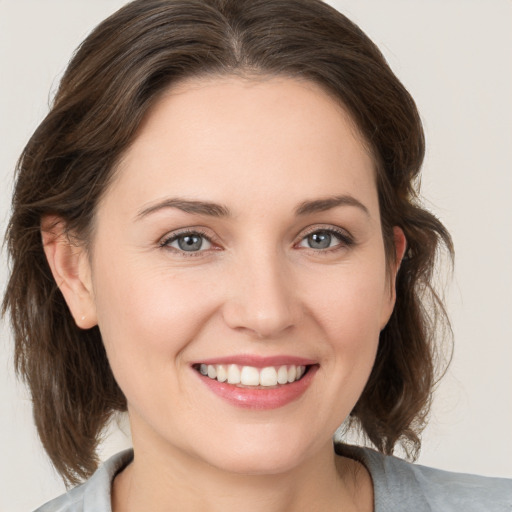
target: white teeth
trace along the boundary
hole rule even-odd
[[[259,381],[259,372],[257,368],[248,366],[242,367],[240,380],[241,384],[249,386],[258,386],[260,382]]]
[[[221,382],[226,382],[235,385],[273,387],[297,381],[305,374],[306,367],[293,365],[275,367],[271,366],[262,368],[258,368],[250,366],[239,366],[235,364],[225,365],[211,365],[201,364],[198,371],[203,375]]]
[[[297,367],[295,366],[290,366],[288,369],[288,381],[289,383],[294,382],[297,376]]]
[[[217,377],[217,371],[214,365],[208,365],[208,371],[207,369],[208,376],[209,378],[214,379]]]
[[[237,365],[233,364],[232,364],[228,366],[227,377],[227,382],[230,384],[239,384],[240,382],[240,371]]]
[[[218,365],[217,368],[217,377],[216,377],[219,382],[225,382],[227,379],[228,378],[226,369],[224,365]]]
[[[278,382],[276,369],[273,367],[266,367],[261,370],[259,377],[259,382],[261,386],[276,386]]]
[[[288,371],[286,366],[281,366],[278,371],[277,374],[277,382],[280,384],[284,384],[288,383]]]

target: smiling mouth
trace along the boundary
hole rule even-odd
[[[278,387],[293,383],[301,379],[308,371],[311,365],[289,365],[269,366],[261,368],[250,366],[245,366],[234,364],[197,364],[192,367],[202,375],[218,382],[230,384],[239,387],[247,387],[253,389],[266,389]]]

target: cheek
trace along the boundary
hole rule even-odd
[[[152,375],[158,367],[168,371],[170,364],[196,335],[215,309],[214,298],[204,293],[205,287],[204,279],[201,275],[194,276],[155,266],[150,271],[137,263],[137,257],[127,261],[117,261],[114,267],[102,267],[100,263],[95,269],[95,298],[98,315],[98,323],[111,365],[117,377],[128,368],[131,372],[137,365],[137,375]]]
[[[354,399],[361,392],[372,368],[377,350],[382,323],[383,313],[387,312],[390,298],[385,268],[378,259],[373,265],[366,264],[364,269],[346,266],[331,272],[331,278],[322,280],[324,286],[323,290],[318,289],[310,296],[311,314],[315,319],[317,325],[321,327],[323,336],[327,340],[324,366],[336,375],[338,386],[354,395]]]
[[[382,326],[382,317],[389,310],[390,296],[384,265],[379,262],[374,265],[367,265],[362,269],[347,266],[331,273],[329,277],[322,279],[323,288],[314,287],[314,282],[310,283],[309,288],[315,290],[310,302],[315,311],[315,317],[328,333],[330,339],[343,338],[347,340],[363,339],[378,336]],[[317,276],[317,283],[320,281]]]

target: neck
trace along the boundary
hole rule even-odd
[[[302,512],[314,510],[331,511],[373,510],[372,480],[366,470],[358,462],[335,455],[330,442],[312,457],[296,467],[278,474],[252,475],[235,473],[216,468],[173,447],[155,451],[151,446],[137,445],[134,438],[134,461],[113,481],[112,512],[131,512],[149,510],[156,512],[208,510],[214,512],[227,512],[243,510],[247,512],[280,512],[287,511]]]

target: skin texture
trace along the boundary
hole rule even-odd
[[[334,456],[331,438],[359,398],[374,363],[379,333],[393,312],[395,264],[389,269],[384,252],[373,161],[346,112],[315,84],[284,78],[252,79],[221,77],[186,82],[168,91],[153,107],[119,166],[116,178],[98,208],[90,253],[66,243],[58,229],[43,234],[49,263],[79,327],[99,325],[113,372],[127,399],[136,460],[114,482],[113,510],[246,510],[250,511],[319,510],[372,510],[372,487],[368,473],[358,463]],[[260,356],[295,355],[315,361],[318,369],[304,394],[287,405],[271,410],[242,409],[226,402],[205,386],[192,364],[205,359],[250,354]],[[186,212],[172,206],[139,215],[168,197],[222,204],[232,215],[218,216]],[[204,233],[203,250],[192,253],[180,251],[177,241],[163,244],[172,235],[185,230]],[[299,215],[295,212],[302,203],[337,196],[351,197],[362,205],[347,204]],[[329,249],[310,248],[310,233],[328,229],[338,230],[351,244],[333,234]],[[394,229],[398,262],[406,248],[402,232]]]

